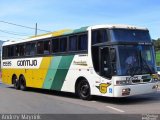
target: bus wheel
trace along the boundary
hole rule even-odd
[[[20,80],[20,88],[23,92],[24,91],[27,89],[26,86],[26,82],[24,76],[21,76],[19,82]]]
[[[12,79],[14,80],[12,80],[14,85],[14,88],[18,90],[19,88],[20,90],[19,79],[18,81],[16,76],[12,76],[14,77]]]
[[[79,97],[84,100],[90,100],[91,98],[90,92],[90,88],[89,83],[85,80],[81,80],[78,84],[77,88],[77,92]]]

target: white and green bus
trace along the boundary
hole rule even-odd
[[[46,89],[76,93],[81,99],[89,99],[93,95],[111,97],[124,97],[151,93],[156,91],[158,86],[158,80],[156,72],[154,49],[149,33],[148,29],[144,28],[127,25],[97,25],[93,26],[84,27],[74,30],[63,30],[34,37],[29,38],[25,40],[13,42],[5,42],[2,47],[2,60],[1,64],[2,70],[2,79],[3,83],[11,85],[12,83],[16,89],[26,90],[27,87],[39,88]],[[135,60],[129,59],[130,63],[126,63],[127,57],[132,54],[135,54]]]

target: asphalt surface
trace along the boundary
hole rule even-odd
[[[0,82],[0,113],[25,113],[54,114],[147,114],[145,113],[152,114],[160,114],[160,91],[157,92],[152,94],[136,96],[132,97],[118,99],[116,98],[100,97],[96,97],[96,96],[90,101],[86,101],[78,99],[74,94],[68,93],[36,89],[29,89],[28,91],[24,91],[16,90],[11,86],[4,85]]]

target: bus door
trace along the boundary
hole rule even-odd
[[[112,70],[111,69],[110,54],[110,48],[108,47],[100,47],[99,50],[99,65],[100,75],[106,78],[110,78],[109,79],[112,77],[111,72]]]

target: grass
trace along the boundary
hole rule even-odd
[[[156,54],[156,62],[159,67],[160,65],[160,51],[157,51]]]

